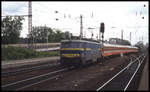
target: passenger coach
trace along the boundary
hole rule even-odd
[[[94,42],[81,40],[65,40],[61,41],[60,55],[61,61],[60,59],[61,64],[68,65],[84,65],[90,63],[95,62],[99,59],[100,59],[102,55],[100,51],[100,44],[98,42]]]
[[[123,54],[130,53],[137,53],[138,52],[138,48],[136,47],[131,46],[119,45],[108,44],[104,44],[101,51],[102,52],[102,56],[105,57],[114,55],[118,55],[122,53],[122,54],[125,53]]]

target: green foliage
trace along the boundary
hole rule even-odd
[[[21,30],[22,30],[22,22],[21,21],[25,19],[22,17],[14,17],[14,18],[7,16],[7,17],[2,19],[1,24],[1,29],[2,29],[1,33],[2,43],[5,44],[13,44],[18,42]]]
[[[72,37],[72,33],[68,32],[67,30],[64,34],[65,35],[65,39],[70,39]]]
[[[125,45],[131,45],[131,43],[127,40],[123,40],[122,44]]]
[[[55,38],[54,41],[56,42],[60,42],[63,38],[64,40],[64,33],[58,30],[56,30],[55,34]]]
[[[41,58],[42,57],[55,56],[59,56],[59,51],[51,51],[49,52],[38,52],[38,54]]]
[[[47,37],[48,33],[52,33],[52,29],[45,26],[44,27],[40,26],[38,27],[34,27],[32,28],[32,32],[30,32],[29,37],[30,37],[30,41],[32,41],[33,38],[35,42],[44,43],[47,41]]]
[[[30,41],[34,42],[33,41],[35,42],[33,43],[46,43],[47,41],[47,36],[48,38],[48,42],[59,42],[64,39],[69,39],[69,36],[73,35],[67,31],[65,32],[59,31],[61,30],[56,30],[54,31],[50,28],[46,26],[37,26],[39,27],[34,27],[32,28],[32,32],[29,33],[29,37]]]
[[[58,56],[59,55],[59,51],[55,51],[43,52],[37,52],[31,49],[22,48],[20,47],[15,47],[9,46],[7,47],[3,47],[2,50],[2,60],[18,60],[25,59],[34,58],[45,57],[54,56]]]
[[[135,46],[138,47],[140,53],[141,52],[142,52],[144,48],[144,45],[142,41],[140,41],[136,43]]]

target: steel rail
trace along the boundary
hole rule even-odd
[[[99,91],[101,89],[111,81],[120,74],[130,66],[137,60],[143,56],[145,54],[143,54],[137,58],[132,62],[131,62],[123,69],[114,76],[111,78],[100,87],[95,91]]]
[[[38,82],[28,85],[25,86],[17,89],[15,90],[20,90],[34,85],[44,82],[49,80],[54,79],[60,76],[61,75],[58,75],[51,77],[44,80],[42,80]],[[70,67],[71,70],[73,67]]]
[[[146,56],[145,57],[144,55],[143,60],[142,59],[140,64],[140,61],[138,67],[136,70],[133,75],[124,89],[125,92],[133,79],[135,75],[139,69],[144,60]]]
[[[51,67],[55,65],[59,65],[61,63],[57,63],[53,64],[43,65],[33,67],[25,68],[18,70],[5,72],[2,72],[2,77],[7,76],[12,74],[12,75],[17,73],[28,72],[34,70],[43,68],[47,68],[47,67],[51,66]]]
[[[68,68],[63,68],[65,69],[62,69],[55,71],[44,74],[37,76],[26,79],[12,83],[4,85],[2,85],[2,88],[6,88],[9,87],[23,83],[27,81],[32,81],[34,79],[43,77],[54,74],[68,70]]]
[[[49,80],[54,79],[60,76],[58,75],[51,77],[47,79],[43,80],[40,81],[32,84],[21,87],[15,90],[20,90],[25,88],[30,87],[37,84],[44,82]]]

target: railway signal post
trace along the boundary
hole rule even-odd
[[[100,31],[102,34],[102,44],[103,44],[104,32],[105,26],[104,28],[104,23],[102,22],[100,26]]]

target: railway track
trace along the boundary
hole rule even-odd
[[[74,67],[71,67],[70,69],[62,67],[64,68],[57,70],[53,71],[43,74],[29,78],[28,78],[21,80],[11,83],[8,83],[1,86],[2,88],[2,90],[19,90],[28,89],[28,86],[29,88],[37,85],[38,84],[45,82],[49,80],[54,80],[61,77],[61,73],[71,69]],[[136,67],[138,63],[134,62],[137,61],[139,61],[140,62],[143,56],[138,57],[140,58],[136,58],[137,59],[132,62],[128,64],[128,68],[132,67],[130,66],[134,64],[135,64]],[[97,91],[99,91],[98,88]],[[132,57],[134,58],[136,57]]]
[[[133,61],[131,62],[123,69],[111,78],[96,90],[97,91],[112,90],[122,90],[126,91],[130,85],[130,84],[132,81],[137,72],[145,59],[146,55],[145,56],[144,54],[140,56]]]
[[[2,86],[2,90],[20,90],[25,88],[30,87],[37,84],[42,83],[42,82],[50,80],[55,79],[61,76],[59,73],[64,72],[68,70],[74,68],[72,67],[70,68],[64,68],[57,70],[44,74],[40,75],[25,79],[11,83],[10,83],[3,85]]]
[[[34,66],[27,67],[20,69],[15,70],[11,71],[13,70],[6,71],[2,71],[2,73],[1,73],[3,78],[4,77],[5,77],[19,74],[29,72],[36,70],[45,69],[50,68],[54,66],[60,66],[60,63],[55,63],[53,64],[47,64],[35,66],[33,67]]]

